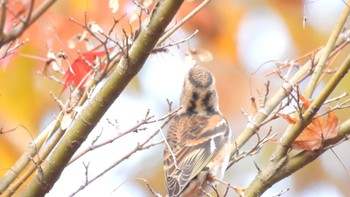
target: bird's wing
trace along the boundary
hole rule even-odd
[[[169,196],[179,196],[192,179],[200,173],[213,158],[220,149],[224,146],[229,134],[229,127],[224,117],[218,114],[219,115],[207,116],[190,116],[176,117],[169,129],[167,140],[169,145],[165,150],[164,158],[167,183],[167,185],[169,192]]]

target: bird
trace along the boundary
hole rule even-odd
[[[174,117],[168,129],[164,151],[164,167],[166,183],[169,197],[201,197],[212,190],[212,184],[215,179],[222,180],[228,164],[230,156],[231,138],[231,130],[227,121],[219,109],[218,96],[215,84],[215,79],[211,72],[204,68],[198,65],[194,65],[185,76],[182,92],[180,98],[180,109]]]

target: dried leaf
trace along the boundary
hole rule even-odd
[[[214,59],[213,55],[210,51],[205,49],[199,48],[198,50],[197,48],[197,53],[198,57],[201,62],[210,62]]]
[[[91,22],[89,25],[89,30],[90,28],[91,32],[95,33],[99,33],[103,32],[102,28],[95,22]]]
[[[329,111],[326,118],[322,117],[315,118],[301,133],[295,140],[292,144],[292,149],[305,150],[317,150],[323,147],[323,141],[337,136],[337,132],[339,128],[339,122],[337,117],[333,111]],[[288,115],[279,114],[282,118],[286,120],[291,124],[296,124],[298,120],[295,118]],[[311,104],[310,101],[302,96],[300,96],[300,100],[303,101],[303,107],[305,111]]]
[[[63,130],[65,130],[70,127],[70,126],[73,121],[73,119],[72,114],[67,114],[65,115],[64,115],[61,121],[60,128]]]
[[[118,11],[119,7],[119,0],[109,0],[109,8],[111,9],[112,13],[116,13]]]

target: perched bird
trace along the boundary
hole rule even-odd
[[[219,110],[218,97],[215,85],[215,80],[212,74],[208,70],[196,65],[190,69],[185,78],[182,93],[180,99],[181,108],[174,118],[169,128],[164,154],[164,167],[169,197],[192,197],[203,196],[206,192],[210,192],[212,188],[210,184],[213,183],[213,177],[219,180],[223,178],[229,160],[231,141],[231,131],[227,121]]]

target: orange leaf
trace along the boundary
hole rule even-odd
[[[304,110],[308,109],[311,104],[311,101],[306,98],[299,93],[299,97],[302,102],[303,102],[303,106]]]
[[[278,114],[278,115],[286,120],[291,124],[293,124],[297,122],[297,120],[296,119],[291,117],[291,116],[284,114]]]
[[[329,111],[325,122],[323,117],[319,117],[313,120],[303,131],[296,139],[291,146],[295,149],[310,150],[316,150],[321,148],[323,144],[324,140],[325,140],[336,137],[337,135],[338,127],[339,129],[338,124],[339,124],[338,119],[333,111]]]
[[[292,149],[305,150],[316,150],[321,148],[323,144],[324,140],[336,137],[338,129],[339,122],[337,117],[333,111],[329,111],[326,119],[322,117],[315,118],[301,133],[295,140],[292,144]],[[297,121],[297,119],[289,116],[290,115],[278,114],[283,118],[291,124],[295,124]],[[306,110],[310,106],[311,102],[307,99],[302,96],[299,97],[303,102],[303,108]],[[317,114],[314,115],[317,116]]]

